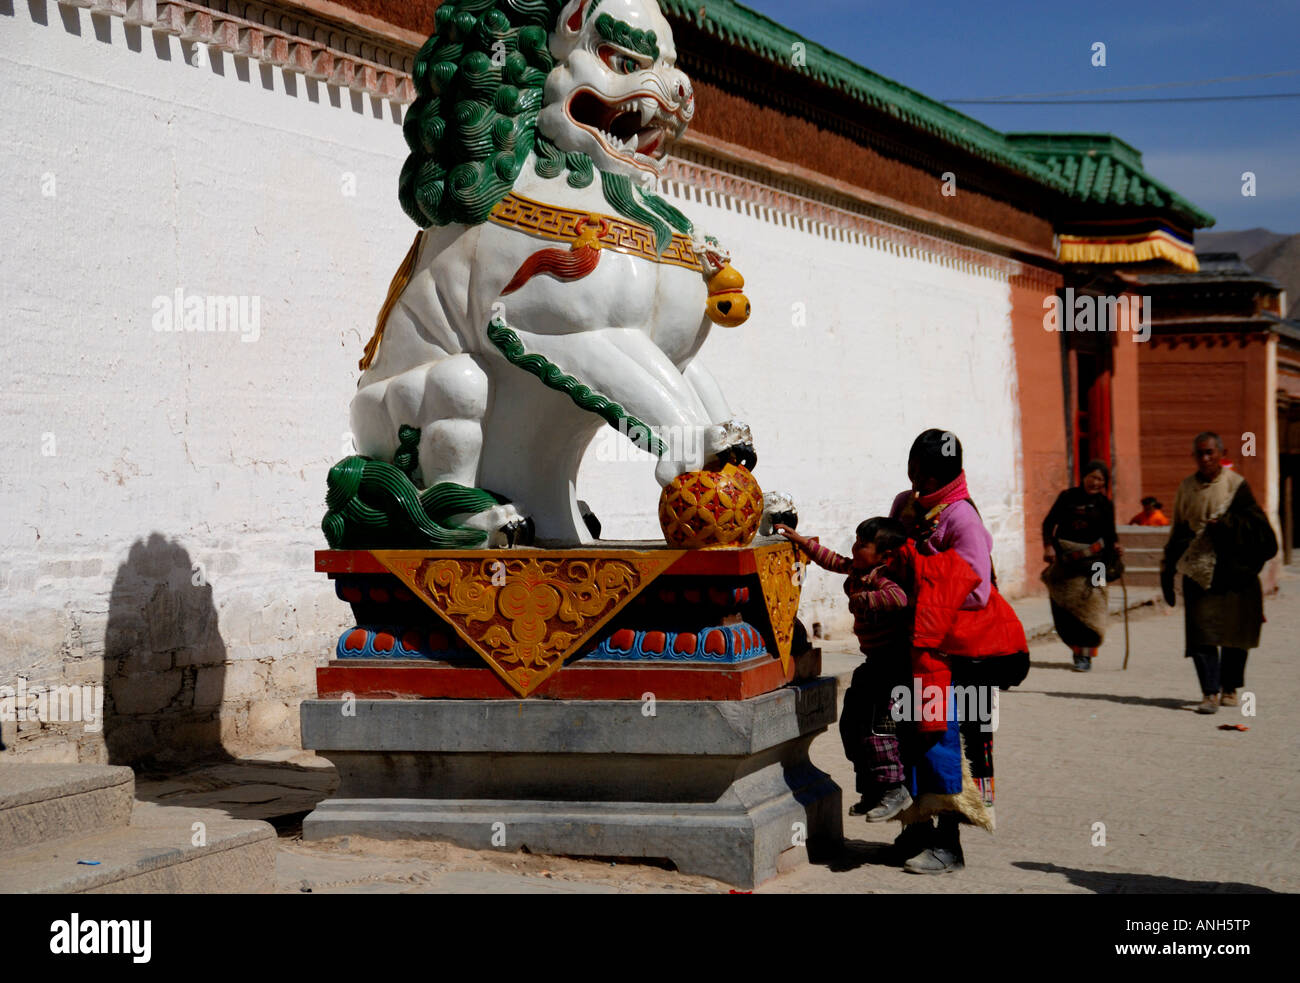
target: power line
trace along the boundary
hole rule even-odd
[[[984,103],[1011,100],[1034,100],[1074,96],[1096,95],[1117,92],[1134,91],[1240,82],[1289,76],[1300,75],[1300,68],[1257,74],[1222,77],[1198,80],[1152,83],[1103,88],[1049,92],[1012,94],[1005,96],[966,100],[941,100],[945,102],[975,102]]]
[[[980,100],[945,100],[946,104],[953,105],[1101,105],[1187,103],[1267,100],[1300,98],[1300,92],[1246,95],[1121,99],[1083,100],[1059,99],[1021,100],[1006,99]]]

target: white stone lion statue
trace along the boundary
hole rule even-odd
[[[654,0],[449,0],[437,11],[437,29],[416,60],[417,92],[403,127],[412,152],[401,177],[401,205],[422,229],[391,289],[365,357],[351,416],[357,450],[365,459],[396,463],[419,492],[425,512],[451,533],[442,545],[513,545],[533,541],[572,546],[594,540],[576,499],[575,480],[585,449],[601,425],[619,427],[660,458],[655,475],[665,485],[680,473],[727,461],[753,466],[752,440],[710,375],[695,359],[713,323],[736,326],[750,313],[727,253],[656,193],[669,146],[686,128],[695,110],[691,81],[677,68],[671,29]]]

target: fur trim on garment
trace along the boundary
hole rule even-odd
[[[962,785],[960,793],[950,794],[927,792],[916,797],[911,805],[896,818],[906,826],[945,813],[957,813],[962,823],[980,827],[992,834],[995,825],[994,808],[985,805],[982,793],[973,781],[968,763],[963,752],[962,761]]]
[[[1109,621],[1109,607],[1108,588],[1094,584],[1089,565],[1070,564],[1057,560],[1043,571],[1041,578],[1046,585],[1051,600],[1100,637],[1104,638]],[[1062,548],[1072,550],[1080,545],[1061,540]]]

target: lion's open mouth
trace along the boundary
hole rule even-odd
[[[681,129],[681,120],[651,95],[639,95],[617,103],[609,102],[589,88],[576,92],[568,104],[569,117],[577,124],[593,132],[617,156],[630,157],[641,156],[657,161],[665,157],[671,143]]]

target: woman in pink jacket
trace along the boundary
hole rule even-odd
[[[913,487],[897,496],[890,514],[902,522],[922,558],[952,551],[973,571],[972,586],[956,614],[980,612],[973,620],[961,618],[979,638],[963,640],[975,648],[964,654],[936,650],[913,654],[914,662],[935,662],[938,676],[950,672],[951,685],[946,708],[953,711],[952,692],[976,693],[975,705],[984,710],[992,706],[998,687],[1007,688],[1022,681],[1028,670],[1028,647],[1017,618],[997,592],[991,553],[993,541],[968,493],[962,462],[962,444],[952,432],[930,429],[917,436],[909,453],[908,474]],[[969,713],[969,703],[963,720],[949,725],[941,735],[914,730],[915,742],[904,748],[904,759],[911,765],[914,805],[899,817],[906,827],[895,843],[909,856],[904,869],[917,874],[945,873],[963,869],[964,861],[959,838],[959,823],[979,825],[991,830],[993,798],[992,722]],[[984,651],[986,639],[1000,651]],[[967,766],[954,771],[963,755]]]

